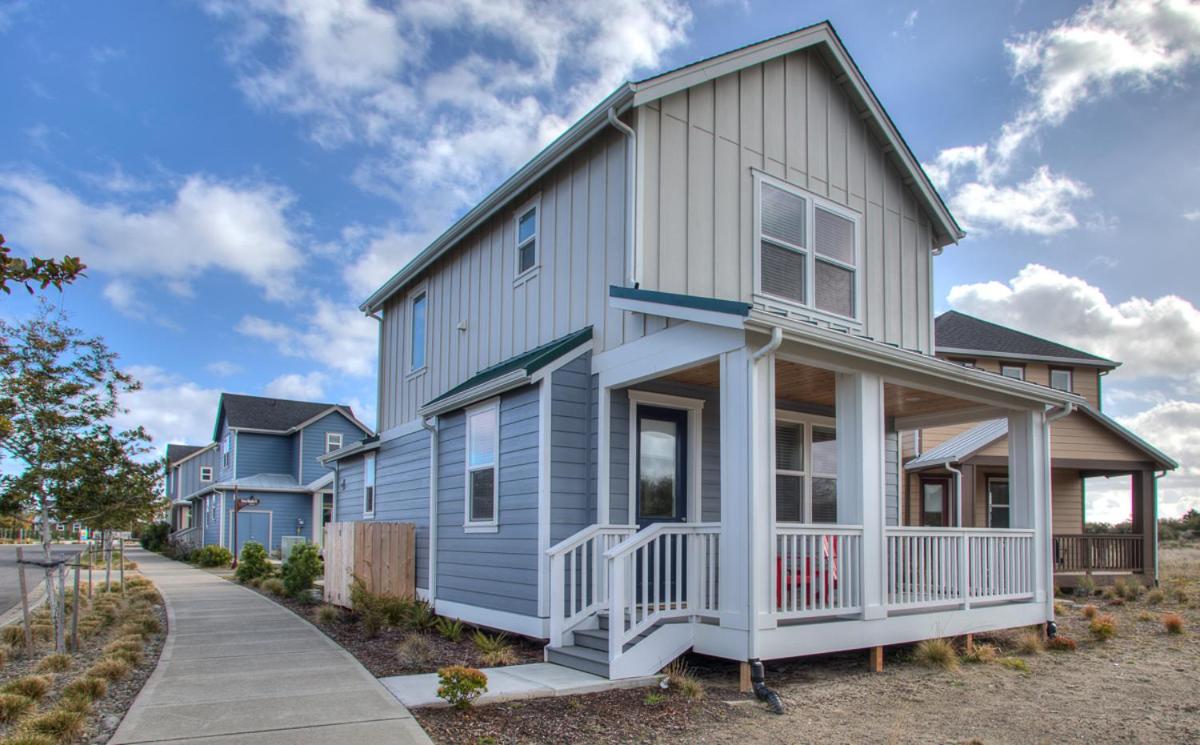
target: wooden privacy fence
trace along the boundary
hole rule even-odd
[[[372,593],[405,598],[415,598],[415,525],[411,523],[385,522],[332,522],[325,527],[324,562],[324,598],[326,602],[350,608],[350,589],[354,576],[360,577]]]
[[[1064,572],[1080,571],[1142,572],[1143,536],[1139,534],[1063,534],[1054,536],[1056,570]]]

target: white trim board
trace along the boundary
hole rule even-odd
[[[440,599],[434,602],[436,614],[458,619],[471,624],[518,634],[532,638],[549,639],[549,619],[522,615],[510,612],[491,609]]]
[[[538,575],[537,592],[537,604],[539,616],[549,616],[550,579],[548,550],[550,546],[552,510],[552,495],[550,490],[552,445],[552,416],[553,402],[551,377],[546,377],[540,382],[539,397],[538,441],[538,459],[537,568]]]

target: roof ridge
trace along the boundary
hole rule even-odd
[[[995,322],[954,309],[950,309],[940,314],[934,319],[935,327],[935,341],[940,334],[936,333],[936,324],[944,318],[958,317],[977,324],[981,324],[1011,335],[1016,335],[1042,343],[1052,345],[1080,356],[1081,359],[1105,362],[1115,365],[1120,365],[1117,361],[1041,336]],[[1002,349],[992,349],[988,347],[979,347],[978,351],[994,351],[1000,353],[1010,353],[1018,356],[1022,354],[1033,355],[1038,354],[1033,352],[1018,352]],[[935,342],[936,346],[942,346],[946,348],[965,348],[939,344]]]

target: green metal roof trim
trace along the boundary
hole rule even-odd
[[[749,315],[752,306],[748,303],[695,296],[683,294],[648,290],[611,285],[610,290],[610,297],[670,305],[745,317]]]
[[[523,369],[526,375],[530,375],[583,344],[592,340],[594,327],[589,326],[585,328],[539,346],[482,370],[467,380],[424,404],[423,409],[514,371]]]

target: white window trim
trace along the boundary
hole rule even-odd
[[[429,359],[431,318],[432,309],[427,281],[413,288],[408,295],[405,301],[405,332],[402,337],[405,341],[404,354],[406,377],[408,379],[421,375],[428,370]],[[425,297],[425,318],[423,364],[419,367],[413,367],[413,346],[412,342],[414,317],[413,308],[416,301],[423,296]]]
[[[363,475],[362,512],[364,519],[373,518],[377,508],[378,494],[377,483],[376,452],[368,452],[364,454],[363,464],[364,468]],[[371,504],[371,510],[367,511],[367,491],[368,487],[372,489]]]
[[[1001,481],[1009,484],[1009,480],[1007,476],[987,476],[985,480],[985,491],[987,499],[987,506],[986,521],[989,528],[992,528],[992,516],[993,506],[991,488],[992,482]],[[1009,498],[1009,503],[1004,508],[1008,510],[1009,518],[1009,527],[1012,527],[1012,516],[1011,487],[1010,485]]]
[[[636,501],[637,491],[637,410],[640,405],[687,411],[689,453],[687,522],[700,522],[702,517],[702,415],[704,400],[632,389],[628,392],[629,404],[629,430],[628,525],[636,525],[637,519]]]
[[[539,193],[512,212],[514,244],[514,287],[519,285],[539,274],[544,246],[541,229],[543,215],[541,205],[541,193]],[[520,255],[519,228],[520,218],[531,210],[535,210],[535,230],[532,240],[536,241],[535,246],[535,253],[533,265],[525,271],[520,271]]]
[[[1049,378],[1048,381],[1051,388],[1054,388],[1053,382],[1055,373],[1066,374],[1067,376],[1067,387],[1064,389],[1056,389],[1059,390],[1063,390],[1067,392],[1073,392],[1073,370],[1069,368],[1055,367],[1050,367],[1048,373]]]
[[[327,454],[341,448],[343,445],[343,433],[337,432],[327,432],[325,435],[325,447],[324,454]],[[336,443],[336,447],[330,447],[335,441]]]
[[[834,430],[836,435],[836,422],[834,418],[782,409],[775,409],[775,423],[803,424],[803,461],[804,467],[803,471],[781,470],[775,467],[775,436],[774,425],[772,429],[771,451],[772,477],[770,481],[770,506],[772,523],[779,522],[775,513],[777,495],[775,474],[801,476],[803,481],[802,510],[802,521],[798,523],[787,522],[786,525],[812,525],[812,478],[837,479],[837,473],[815,472],[813,467],[812,452],[812,428],[818,426]]]
[[[1025,380],[1026,369],[1023,365],[1011,363],[1001,363],[999,368],[1001,376],[1017,380]],[[1005,369],[1007,368],[1014,369],[1020,371],[1020,376],[1018,377],[1010,376],[1005,374]]]
[[[828,323],[860,330],[864,327],[863,312],[863,273],[864,269],[863,234],[863,218],[862,214],[807,190],[758,170],[751,168],[753,179],[753,284],[755,299],[773,306],[782,306],[788,311]],[[805,304],[792,299],[773,295],[762,290],[761,247],[763,237],[761,229],[761,190],[764,183],[805,199],[805,219],[806,245],[802,250],[805,255]],[[853,271],[854,279],[854,316],[850,317],[817,308],[815,304],[815,282],[817,255],[814,243],[815,229],[815,210],[817,206],[854,223],[854,264],[849,264],[826,256],[819,260]],[[768,239],[778,244],[778,239]]]
[[[199,471],[199,478],[200,482],[205,483],[211,482],[213,479],[213,466],[200,466]],[[204,476],[207,469],[207,478]]]
[[[500,449],[500,397],[495,397],[465,409],[464,434],[464,516],[463,529],[465,533],[494,533],[499,531]],[[473,471],[483,470],[489,466],[477,466],[473,468],[470,463],[470,421],[472,416],[488,409],[495,410],[494,455],[491,467],[494,471],[493,484],[493,501],[492,518],[488,520],[471,520],[471,475]]]
[[[233,435],[232,430],[227,430],[221,444],[221,458],[222,468],[231,468],[233,465]]]

